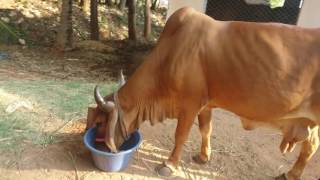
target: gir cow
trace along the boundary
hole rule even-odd
[[[297,142],[302,144],[301,151],[298,159],[290,171],[281,175],[275,179],[296,180],[300,178],[306,165],[319,146],[320,102],[320,29],[310,29],[276,23],[261,23],[226,21],[218,21],[187,7],[178,10],[169,18],[155,47],[142,64],[129,79],[119,90],[105,97],[100,94],[98,86],[95,88],[94,95],[97,104],[94,121],[88,123],[88,127],[97,126],[97,137],[103,138],[106,145],[112,152],[116,152],[119,147],[129,135],[137,129],[147,119],[152,125],[168,118],[177,118],[177,125],[175,135],[175,146],[169,158],[157,170],[160,175],[169,176],[178,164],[181,155],[182,149],[194,120],[198,117],[202,141],[200,153],[193,159],[199,163],[206,163],[210,158],[210,137],[212,130],[212,108],[219,107],[237,114],[240,118],[244,129],[248,130],[263,126],[274,128],[282,131],[283,137],[280,147],[281,153],[292,152]]]

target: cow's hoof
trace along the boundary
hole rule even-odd
[[[168,177],[172,176],[173,172],[173,170],[169,167],[164,164],[162,164],[156,167],[156,171],[159,175],[164,177]]]
[[[193,161],[198,164],[204,164],[208,162],[208,160],[204,160],[199,156],[201,155],[196,155],[192,157]]]
[[[275,180],[287,180],[286,175],[285,174],[281,174],[281,175],[275,178]]]

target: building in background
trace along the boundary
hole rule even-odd
[[[301,12],[300,11],[300,15],[298,19],[298,24],[299,26],[308,27],[320,27],[320,9],[319,11],[320,5],[320,0],[304,0]]]
[[[205,13],[210,16],[218,20],[237,20],[242,21],[265,22],[279,22],[289,24],[295,24],[300,26],[309,27],[320,27],[320,11],[318,10],[320,6],[320,0],[285,0],[282,7],[272,8],[268,5],[269,0],[169,0],[168,11],[168,17],[175,11],[181,7],[190,6],[201,12]]]

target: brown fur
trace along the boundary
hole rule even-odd
[[[166,166],[176,166],[181,154],[182,146],[187,137],[195,117],[199,114],[202,143],[200,158],[205,161],[209,160],[210,156],[211,112],[210,108],[220,107],[233,112],[243,118],[242,123],[249,129],[266,125],[281,130],[285,137],[280,148],[284,152],[293,150],[295,143],[303,142],[301,154],[295,165],[286,176],[290,179],[299,179],[306,164],[316,150],[319,144],[318,129],[319,124],[320,94],[320,73],[319,69],[320,55],[320,29],[307,29],[294,26],[272,23],[225,22],[217,21],[190,8],[182,8],[173,14],[168,21],[155,48],[123,87],[118,91],[120,104],[124,112],[124,121],[129,132],[133,132],[143,121],[148,120],[153,124],[166,118],[178,118],[175,140],[175,147],[168,161]],[[119,127],[116,127],[115,141],[118,147],[122,142]],[[105,99],[113,102],[112,95]]]

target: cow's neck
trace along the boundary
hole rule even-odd
[[[168,108],[170,106],[166,98],[159,98],[162,96],[159,92],[160,87],[158,87],[160,83],[159,82],[156,70],[156,63],[153,59],[152,61],[146,60],[130,78],[124,86],[118,92],[120,104],[123,110],[124,114],[124,120],[127,125],[128,131],[133,131],[134,129],[139,128],[140,124],[146,120],[150,120],[151,124],[161,121],[165,118],[169,111]]]

